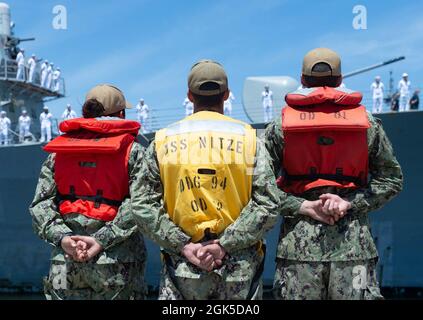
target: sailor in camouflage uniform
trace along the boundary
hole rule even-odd
[[[70,139],[63,135],[45,147],[48,152],[58,151],[49,155],[42,167],[34,199],[30,207],[35,232],[44,240],[53,246],[49,276],[45,280],[45,294],[48,299],[58,300],[67,299],[89,300],[114,299],[144,299],[146,292],[144,277],[146,251],[142,235],[138,231],[130,211],[129,187],[133,182],[143,155],[143,148],[134,140],[139,128],[139,123],[124,120],[126,101],[119,89],[108,85],[100,85],[91,90],[83,107],[84,119],[75,119],[66,121],[61,124],[61,131],[68,133]],[[60,153],[62,147],[80,141],[90,144],[91,152],[87,154],[80,154],[79,170],[87,175],[75,178],[89,185],[94,185],[103,178],[103,184],[118,182],[108,191],[107,186],[97,198],[89,194],[83,194],[86,190],[79,186],[77,181],[73,181],[76,185],[73,195],[63,195],[57,182],[61,183],[67,179],[72,179],[72,165],[70,161],[59,167],[57,159],[60,155],[62,163],[65,155]],[[113,130],[113,139],[119,139],[118,143],[127,147],[120,149],[127,164],[112,160],[121,155],[114,153],[107,153],[107,158],[112,159],[106,172],[98,172],[94,181],[89,178],[96,166],[105,166],[107,161],[99,154],[95,154],[93,143],[107,144],[107,130]],[[107,200],[119,192],[127,197],[122,199]],[[79,135],[77,140],[72,130],[67,129],[76,127]],[[121,182],[110,175],[120,175]],[[89,128],[97,130],[95,138]],[[103,139],[98,138],[104,127]],[[124,185],[117,189],[116,184]]]
[[[383,129],[381,121],[365,111],[364,106],[360,106],[361,94],[347,89],[337,88],[342,81],[340,57],[330,49],[319,48],[308,53],[304,59],[302,81],[304,88],[286,96],[288,106],[283,109],[283,116],[269,124],[265,132],[265,145],[272,159],[271,166],[281,188],[287,196],[286,200],[295,211],[307,205],[332,216],[337,222],[333,225],[323,224],[305,217],[286,216],[281,231],[277,254],[277,264],[274,282],[274,295],[278,299],[382,299],[375,271],[378,255],[371,233],[368,213],[382,207],[402,190],[403,178],[401,168],[394,155],[391,144]],[[308,121],[330,129],[327,131],[314,131],[322,135],[316,142],[312,124],[305,135],[312,135],[311,141],[294,141],[295,137]],[[364,127],[363,144],[359,144],[359,139],[353,138],[330,153],[325,153],[324,148],[335,146],[337,141],[354,132],[360,132]],[[369,175],[358,174],[354,165],[346,169],[354,161],[363,163]],[[339,127],[335,129],[342,133],[336,136],[333,125],[339,125],[338,119],[344,121],[342,125],[351,125],[347,134]],[[362,119],[352,123],[347,120],[362,111]],[[309,156],[317,149],[321,160]],[[355,127],[360,121],[367,125],[361,128]],[[340,165],[333,168],[328,163],[336,163]],[[301,168],[303,162],[312,167]],[[345,167],[341,167],[340,161],[345,161]],[[354,174],[354,169],[359,176],[347,177]],[[299,166],[304,172],[296,172]]]
[[[277,221],[279,204],[284,205],[269,165],[267,152],[262,141],[256,138],[256,133],[249,125],[223,115],[223,102],[229,95],[226,73],[218,63],[206,59],[194,65],[188,79],[189,97],[194,103],[194,114],[156,133],[155,140],[146,151],[137,181],[131,188],[132,210],[139,227],[144,234],[150,237],[162,247],[163,264],[160,287],[159,298],[164,300],[197,299],[258,299],[262,297],[261,282],[264,254],[263,236]],[[290,210],[284,207],[286,213]]]

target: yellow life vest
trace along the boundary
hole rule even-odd
[[[155,138],[155,146],[160,169],[161,180],[164,192],[164,206],[171,218],[187,235],[191,236],[193,242],[197,242],[206,237],[208,232],[218,235],[237,219],[251,198],[252,180],[256,151],[256,132],[250,125],[215,112],[201,111],[190,116],[185,119],[157,132]]]

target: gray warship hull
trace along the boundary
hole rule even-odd
[[[409,287],[423,288],[423,256],[420,251],[423,246],[422,232],[423,228],[423,217],[417,204],[422,189],[420,180],[423,176],[421,169],[421,161],[423,142],[423,137],[419,128],[423,122],[423,112],[407,112],[403,113],[391,113],[377,115],[382,119],[384,127],[393,144],[397,156],[403,168],[405,179],[404,190],[396,199],[377,212],[371,213],[372,231],[380,254],[379,275],[382,287],[403,288]],[[42,144],[0,147],[0,291],[27,290],[40,290],[43,277],[48,274],[50,249],[49,245],[41,240],[34,234],[28,209],[33,197],[41,166],[47,155],[42,149]],[[158,287],[160,265],[159,248],[147,240],[148,256],[148,264],[146,274],[147,283],[153,287]],[[268,246],[264,276],[265,284],[271,284],[273,278],[275,254],[279,231],[278,226],[267,235]],[[258,129],[263,128],[262,124],[257,126]]]

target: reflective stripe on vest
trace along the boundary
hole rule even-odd
[[[284,176],[278,179],[278,184],[284,191],[295,194],[301,194],[306,191],[317,187],[332,186],[342,188],[356,188],[367,183],[368,169],[368,155],[367,130],[370,126],[365,107],[360,105],[350,106],[341,106],[331,102],[326,102],[318,105],[298,106],[294,107],[286,106],[282,111],[282,126],[285,143],[282,158],[282,168],[284,172]]]
[[[196,113],[177,123],[157,132],[155,142],[156,150],[164,192],[164,205],[172,220],[188,234],[195,242],[218,235],[225,230],[227,226],[234,222],[251,198],[252,180],[256,149],[256,132],[249,125],[214,112],[203,111]]]

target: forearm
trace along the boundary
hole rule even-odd
[[[281,168],[282,164],[282,157],[284,145],[284,141],[283,134],[281,128],[281,121],[277,119],[277,121],[270,123],[265,132],[264,137],[266,149],[268,153],[270,158],[269,162],[270,168],[273,174],[273,179],[277,179],[281,176],[282,172]],[[298,215],[301,205],[305,200],[305,199],[286,193],[282,190],[278,188],[279,207],[277,208],[282,216],[288,216],[292,217]]]
[[[107,223],[101,228],[92,235],[105,251],[106,250],[123,242],[138,232],[133,216],[130,212],[131,205],[130,198],[126,198],[123,202],[120,207],[117,215],[113,221]]]
[[[140,231],[159,245],[165,249],[179,254],[183,247],[190,239],[170,218],[163,205],[163,190],[159,170],[157,163],[154,147],[154,142],[146,151],[143,161],[139,163],[140,169],[130,190],[131,196],[131,211],[135,221]]]
[[[53,245],[57,246],[63,236],[72,234],[72,230],[67,226],[59,213],[55,202],[56,192],[56,185],[54,181],[54,176],[53,172],[54,160],[53,156],[49,156],[45,163],[43,164],[36,190],[34,199],[29,208],[32,218],[33,228],[37,235],[42,239]]]
[[[369,148],[369,163],[370,179],[367,186],[356,191],[349,195],[348,198],[351,202],[352,206],[352,211],[358,213],[367,213],[379,209],[388,202],[402,190],[403,184],[403,176],[401,168],[397,160],[394,155],[393,148],[380,123],[372,119],[373,125],[373,130],[370,134],[371,142]]]

